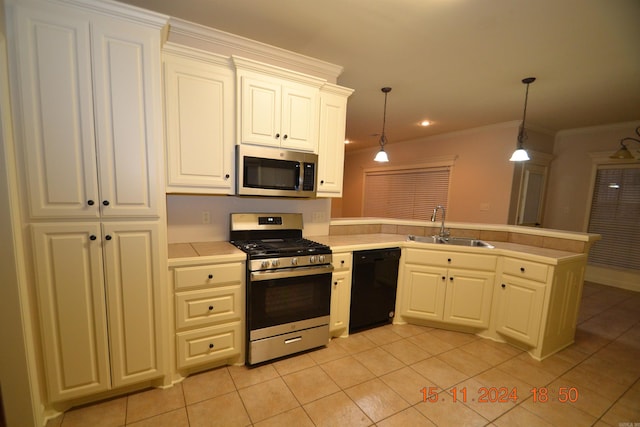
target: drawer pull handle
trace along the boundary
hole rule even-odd
[[[212,305],[211,304],[208,308],[210,311],[214,309],[214,306]]]
[[[208,277],[208,279],[213,279],[213,274],[209,274]]]
[[[290,344],[301,341],[303,337],[299,336],[298,337],[287,339],[283,342],[286,344]]]
[[[502,288],[506,288],[506,285],[504,284],[501,285]]]
[[[523,274],[525,272],[525,268],[523,267],[521,267],[520,270]]]
[[[213,349],[214,348],[214,344],[212,343],[209,344],[209,349]]]
[[[343,264],[344,266],[345,261],[346,260],[342,260],[340,261],[342,266]]]

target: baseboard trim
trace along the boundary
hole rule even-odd
[[[587,281],[637,292],[640,292],[640,272],[634,272],[630,270],[624,270],[587,265],[585,273],[585,281]]]

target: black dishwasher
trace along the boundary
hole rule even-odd
[[[401,252],[400,248],[386,248],[373,250],[357,251],[353,252],[354,267],[353,265],[351,297],[349,332],[354,332],[385,324],[390,323],[395,315],[395,309],[398,269]]]

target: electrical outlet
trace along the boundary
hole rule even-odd
[[[317,211],[312,213],[312,219],[311,217],[312,222],[317,223],[326,221],[326,213],[323,211]]]
[[[209,224],[211,223],[210,212],[208,211],[202,211],[202,224]]]

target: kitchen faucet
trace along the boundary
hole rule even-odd
[[[441,218],[441,224],[439,236],[443,239],[448,239],[449,235],[450,234],[448,230],[445,230],[445,218],[446,214],[445,207],[441,205],[437,205],[434,209],[431,218],[431,222],[435,222],[438,209],[442,211]]]

